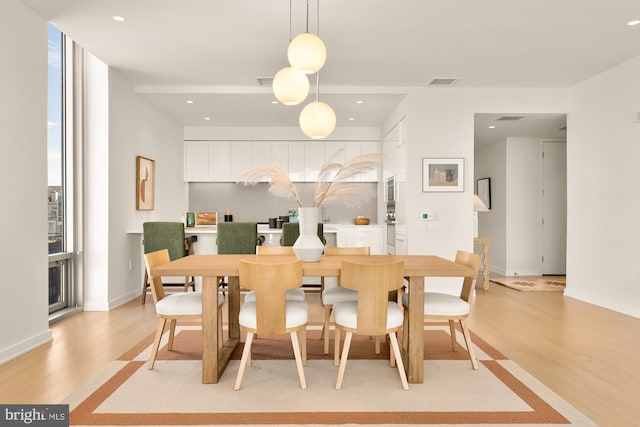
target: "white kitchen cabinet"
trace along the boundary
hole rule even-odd
[[[251,144],[251,169],[259,167],[264,167],[272,164],[272,143],[269,141],[252,141]]]
[[[231,181],[231,166],[229,160],[231,156],[231,141],[209,141],[209,154],[208,158],[209,168],[209,181],[226,182]]]
[[[305,144],[302,142],[288,142],[288,157],[289,161],[288,176],[292,182],[305,182]]]
[[[184,181],[209,181],[209,141],[185,141],[184,146]]]
[[[324,163],[325,151],[325,147],[323,142],[316,141],[304,142],[304,155],[305,181],[310,182],[317,182],[320,171]]]
[[[285,174],[289,174],[289,142],[285,141],[274,141],[270,143],[271,151],[271,164],[277,164],[282,170]]]
[[[361,155],[376,154],[380,154],[380,145],[377,141],[370,142],[361,142]],[[374,170],[367,171],[363,173],[362,177],[362,181],[367,182],[377,182],[379,177],[379,172],[380,166]]]
[[[382,237],[383,227],[380,225],[336,225],[337,234],[336,237],[336,246],[341,247],[351,247],[368,246],[372,255],[378,254],[382,254]]]
[[[231,180],[236,181],[239,176],[243,173],[250,170],[252,167],[252,157],[251,153],[252,149],[252,142],[248,141],[234,141],[231,145]]]

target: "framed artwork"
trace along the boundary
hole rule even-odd
[[[491,209],[491,179],[487,177],[488,178],[482,178],[477,180],[477,195],[483,202],[488,209]]]
[[[155,193],[154,189],[155,185],[155,161],[141,156],[136,156],[136,210],[154,210]]]
[[[422,189],[423,192],[464,192],[464,158],[423,158],[423,165],[422,178],[423,182]]]

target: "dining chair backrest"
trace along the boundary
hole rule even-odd
[[[143,225],[143,239],[144,253],[154,252],[163,249],[168,249],[170,260],[180,259],[188,254],[185,248],[185,239],[184,224],[181,222],[145,222]]]
[[[257,231],[257,223],[253,222],[225,222],[217,225],[217,254],[256,254],[256,248],[260,243]]]
[[[166,248],[161,250],[144,254],[145,262],[147,273],[150,279],[150,282],[154,304],[161,300],[165,297],[165,293],[161,277],[151,275],[151,269],[161,265],[169,263],[170,259],[169,252]]]
[[[283,223],[282,229],[281,246],[293,246],[300,234],[299,229],[299,223],[293,222],[294,223]],[[324,229],[322,223],[318,223],[317,232],[318,236],[323,244],[326,244],[326,240],[324,236]]]
[[[456,255],[455,262],[464,265],[473,269],[475,273],[472,277],[465,277],[463,283],[461,291],[460,298],[467,302],[469,302],[479,270],[481,261],[480,255],[464,251],[458,250]]]
[[[292,246],[257,246],[257,255],[296,255]]]
[[[337,247],[327,246],[325,249],[325,255],[370,255],[370,246],[348,247]]]
[[[299,287],[302,282],[302,260],[296,260],[281,262],[253,262],[241,260],[239,267],[239,278],[241,287],[251,290],[256,292],[256,330],[259,335],[278,335],[287,333],[286,322],[286,299],[285,295],[287,290]]]
[[[343,261],[341,271],[341,286],[358,291],[357,316],[357,334],[378,336],[387,334],[387,311],[390,291],[400,289],[403,285],[404,261],[396,261],[388,263],[363,263],[347,261]]]

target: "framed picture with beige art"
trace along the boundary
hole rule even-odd
[[[460,192],[464,191],[463,185],[464,181],[464,158],[423,158],[423,181],[422,192]]]
[[[136,210],[154,210],[155,193],[154,189],[155,185],[155,161],[146,157],[136,156]]]

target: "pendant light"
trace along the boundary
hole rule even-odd
[[[308,95],[310,86],[308,78],[303,72],[292,67],[284,67],[275,74],[272,84],[273,94],[279,102],[285,105],[297,105],[306,99]],[[289,39],[291,42],[292,24],[292,9],[290,0],[290,28]]]
[[[278,101],[285,105],[297,105],[306,99],[309,93],[310,84],[307,76],[302,72],[291,67],[285,67],[278,71],[274,77],[272,85],[274,95]]]
[[[319,72],[316,76],[316,101],[306,105],[301,112],[299,118],[299,124],[303,132],[309,137],[313,139],[320,139],[328,137],[334,131],[336,124],[336,116],[334,110],[326,103],[319,101]]]
[[[289,62],[293,68],[299,70],[305,74],[311,74],[319,71],[325,63],[327,52],[323,41],[316,35],[309,33],[309,0],[307,0],[306,28],[305,32],[295,37],[289,44],[287,54]],[[318,4],[318,12],[319,10],[319,0],[317,0]]]

